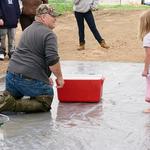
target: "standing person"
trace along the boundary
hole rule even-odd
[[[0,19],[1,23],[0,24],[0,32],[2,32],[6,34],[2,34],[4,35],[0,37],[1,38],[7,34],[7,30],[9,30],[9,38],[8,42],[9,41],[8,55],[10,58],[12,54],[15,50],[14,40],[15,38],[15,30],[17,26],[19,17],[20,17],[20,9],[18,0],[1,0],[0,3]],[[1,43],[0,56],[0,60],[4,60],[4,55],[6,54],[5,49],[1,49],[3,48],[3,43]],[[2,42],[4,41],[0,41]]]
[[[6,56],[6,48],[7,50],[6,45],[6,36],[7,34],[8,44],[8,56],[10,59],[12,54],[15,50],[15,40],[16,28],[7,28],[9,29],[5,29],[5,34],[1,36],[1,47],[4,52],[4,56]]]
[[[144,68],[142,74],[142,76],[146,77],[147,84],[146,91],[145,101],[150,103],[150,10],[149,10],[147,11],[146,11],[141,15],[140,20],[139,35],[140,38],[143,42],[143,46],[145,50],[145,63]],[[146,110],[143,111],[145,112],[149,112],[150,114],[150,109],[146,109]]]
[[[2,45],[1,42],[2,43],[0,38],[0,62],[2,60],[4,60],[4,51],[1,45]],[[5,36],[6,35],[5,31],[0,29],[0,37]],[[3,21],[4,20],[0,19],[0,26],[3,25]]]
[[[22,34],[20,41],[9,63],[6,76],[6,91],[0,100],[0,112],[4,111],[25,112],[45,112],[50,110],[54,94],[51,80],[49,80],[49,76],[51,72],[55,75],[57,79],[58,87],[63,87],[64,83],[60,65],[58,51],[56,34],[52,31],[55,27],[56,15],[52,7],[47,4],[41,4],[37,9],[36,13],[35,20]],[[32,99],[26,99],[20,100],[23,96],[28,96]]]
[[[8,49],[8,55],[10,59],[11,56],[9,52],[11,51],[15,51],[15,40],[16,28],[7,28],[9,29],[5,29],[6,34],[5,34],[1,36],[1,46],[4,52],[4,57],[6,54],[6,49]],[[20,0],[18,0],[20,9],[20,13],[22,10],[22,1]],[[8,44],[8,48],[6,45],[6,36],[7,34]],[[18,6],[15,8],[18,9]]]
[[[22,30],[23,30],[30,25],[31,25],[34,20],[35,14],[36,14],[36,10],[39,5],[43,3],[44,4],[48,4],[48,0],[22,0],[22,13],[20,17],[20,22]]]
[[[92,13],[92,10],[95,10],[98,3],[98,0],[75,0],[73,1],[74,7],[73,5],[74,13],[77,23],[78,27],[79,39],[79,46],[78,50],[84,50],[85,48],[85,41],[84,20],[86,21],[89,27],[95,38],[98,42],[102,48],[104,48],[108,49],[109,47],[105,42],[105,41],[101,36],[96,27],[95,21]]]

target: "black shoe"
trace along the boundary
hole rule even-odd
[[[8,55],[9,59],[11,59],[11,57],[13,54],[13,52],[9,52]]]
[[[4,58],[6,56],[6,52],[4,52]]]

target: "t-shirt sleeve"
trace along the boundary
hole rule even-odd
[[[93,8],[97,8],[99,3],[99,0],[93,0],[92,6]]]
[[[51,66],[55,64],[59,61],[58,49],[57,44],[57,38],[55,34],[53,33],[49,33],[47,37],[46,36],[45,50],[46,62],[48,66]]]
[[[80,0],[73,0],[73,2],[75,5],[79,4]]]
[[[143,47],[145,48],[146,47],[150,47],[150,34],[148,34],[144,37],[143,42]]]

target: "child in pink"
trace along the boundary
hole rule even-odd
[[[140,21],[139,36],[140,38],[143,42],[143,46],[145,50],[145,54],[144,69],[142,73],[142,76],[146,77],[146,90],[145,101],[150,103],[150,10],[147,10],[149,11],[145,11],[142,15],[141,14]],[[144,111],[144,112],[149,113],[150,113],[150,108],[145,110]]]

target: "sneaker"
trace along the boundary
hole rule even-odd
[[[0,54],[0,60],[3,61],[4,59],[4,54]]]
[[[111,48],[106,44],[105,40],[102,40],[100,43],[101,47],[107,49]]]
[[[6,55],[6,48],[4,48],[2,47],[1,49],[4,55],[5,58]]]

